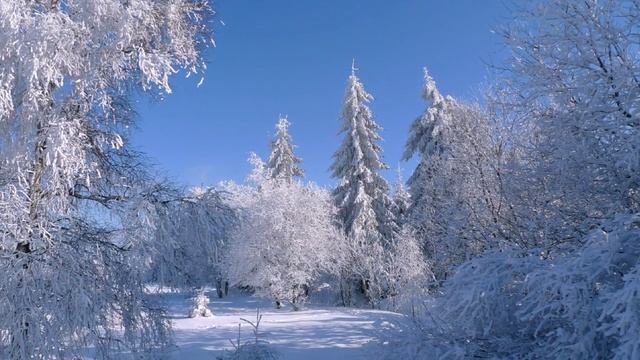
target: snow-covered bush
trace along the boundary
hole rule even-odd
[[[530,359],[549,358],[605,358],[628,359],[637,357],[640,344],[637,327],[640,320],[640,304],[638,274],[640,267],[640,215],[619,217],[592,231],[585,239],[585,244],[570,254],[556,256],[541,252],[526,252],[514,250],[493,252],[464,263],[452,278],[446,281],[439,296],[430,305],[423,326],[422,354],[431,354],[439,358],[452,358],[481,356],[488,357]]]
[[[192,305],[192,309],[189,315],[191,318],[202,317],[209,317],[214,316],[208,306],[210,301],[203,288],[201,288],[196,290],[194,295],[192,299],[193,304]]]
[[[335,257],[339,253],[340,235],[334,224],[335,211],[328,192],[312,184],[304,185],[298,182],[284,182],[270,179],[261,160],[254,155],[251,160],[255,168],[250,178],[253,186],[246,186],[227,184],[225,190],[231,193],[233,206],[238,209],[238,224],[232,233],[228,260],[229,274],[232,284],[253,288],[257,294],[273,298],[277,303],[288,302],[297,310],[306,299],[309,287],[321,274],[335,272]]]
[[[406,310],[412,302],[417,301],[433,283],[433,279],[428,262],[424,258],[421,248],[413,232],[409,226],[405,226],[401,231],[394,235],[393,239],[383,245],[382,241],[355,241],[351,238],[344,239],[338,261],[342,272],[341,293],[341,299],[344,305],[368,306],[374,308],[386,308],[392,310]]]
[[[379,307],[406,313],[412,312],[415,305],[421,302],[435,282],[430,263],[423,255],[422,249],[413,229],[406,224],[394,238],[390,246],[385,252],[382,264],[384,265],[382,272],[384,287],[381,292]]]

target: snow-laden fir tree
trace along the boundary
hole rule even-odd
[[[272,179],[281,180],[288,182],[292,181],[294,177],[304,177],[304,172],[300,167],[301,159],[294,154],[295,145],[293,145],[291,137],[288,131],[290,124],[286,117],[280,117],[276,126],[276,132],[274,140],[270,143],[271,151],[267,164],[269,175]]]
[[[378,268],[384,256],[385,249],[397,231],[397,226],[392,209],[393,203],[389,195],[389,187],[385,179],[378,172],[388,168],[381,158],[381,148],[378,143],[381,139],[378,133],[381,129],[374,119],[368,104],[373,98],[364,88],[356,75],[355,65],[347,82],[342,112],[340,133],[345,135],[340,147],[333,156],[332,176],[340,181],[333,193],[334,199],[339,212],[339,218],[350,245],[351,260],[344,276],[349,281],[358,280],[362,291],[367,297],[371,282],[377,281]],[[347,295],[343,294],[344,303],[351,303],[349,292],[347,288]],[[368,255],[379,254],[379,259],[374,261]],[[369,303],[374,299],[369,298]]]
[[[486,111],[477,105],[464,103],[441,95],[434,81],[425,69],[424,75],[425,81],[423,96],[428,103],[425,112],[412,123],[403,158],[408,159],[417,153],[421,161],[408,181],[412,202],[408,212],[407,220],[420,237],[426,255],[433,264],[433,271],[440,280],[446,278],[452,267],[477,254],[487,247],[492,245],[500,229],[498,225],[507,206],[503,206],[497,179],[499,159],[493,140]]]
[[[394,184],[394,192],[393,197],[394,205],[394,213],[398,226],[402,226],[406,220],[411,203],[411,197],[409,193],[405,187],[404,181],[400,167],[398,167],[397,172],[396,180]]]
[[[419,158],[418,165],[407,181],[411,202],[405,217],[418,232],[422,238],[426,237],[426,231],[424,227],[424,218],[430,215],[436,207],[432,186],[436,164],[436,159],[445,152],[451,120],[449,110],[451,99],[443,96],[439,91],[434,80],[424,67],[424,84],[422,96],[427,103],[427,107],[423,113],[411,123],[408,137],[403,155],[403,160],[408,160],[416,154]],[[435,254],[427,249],[427,255],[431,257]],[[432,242],[436,239],[428,239]]]
[[[381,154],[382,150],[378,142],[382,140],[378,133],[382,129],[376,122],[368,105],[373,98],[366,90],[356,75],[356,68],[352,67],[352,72],[348,79],[343,104],[340,133],[345,135],[340,147],[333,156],[333,162],[331,166],[332,176],[340,181],[333,193],[346,234],[356,238],[364,238],[375,235],[384,238],[391,237],[395,229],[388,183],[378,172],[389,167],[383,162]]]
[[[448,109],[451,105],[452,99],[442,96],[435,83],[425,67],[424,72],[424,86],[422,96],[428,104],[426,110],[411,125],[402,160],[408,160],[413,156],[417,154],[420,160],[418,165],[408,180],[409,192],[413,201],[409,212],[416,214],[424,213],[424,206],[429,206],[428,201],[424,196],[429,190],[427,185],[432,172],[430,163],[433,157],[441,154],[445,151],[448,134],[451,121]]]

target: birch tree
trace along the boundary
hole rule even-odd
[[[92,1],[59,1],[1,0],[0,5],[0,125],[0,267],[5,275],[0,281],[0,344],[11,359],[69,358],[77,355],[81,348],[94,344],[99,357],[108,358],[117,348],[128,349],[137,356],[151,356],[150,351],[166,344],[168,324],[159,311],[144,299],[141,260],[152,246],[149,231],[150,211],[156,191],[145,171],[139,156],[126,149],[126,133],[134,121],[129,98],[132,90],[139,89],[159,95],[171,92],[168,79],[181,68],[196,73],[204,69],[199,50],[210,38],[207,22],[210,11],[206,1],[176,0],[123,2],[118,0]]]

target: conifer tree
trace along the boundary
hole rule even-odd
[[[397,233],[397,225],[392,211],[393,203],[388,193],[389,189],[387,182],[378,172],[388,168],[381,158],[381,149],[378,143],[382,138],[377,133],[382,129],[375,121],[367,104],[374,98],[365,91],[355,72],[356,68],[352,66],[352,72],[348,79],[341,118],[342,122],[340,133],[345,135],[340,147],[333,156],[334,161],[331,167],[332,176],[340,181],[333,193],[335,203],[338,208],[338,216],[346,236],[346,253],[342,275],[341,292],[343,303],[349,306],[352,302],[351,288],[354,282],[371,306],[376,306],[387,286],[384,275],[387,252],[390,248]]]
[[[494,167],[498,160],[491,139],[491,131],[487,114],[479,106],[458,101],[441,95],[434,81],[425,69],[423,98],[429,102],[425,112],[413,122],[403,156],[405,160],[418,153],[420,161],[409,180],[411,201],[406,220],[417,233],[423,245],[425,253],[433,265],[434,273],[439,280],[445,279],[454,266],[494,245],[494,236],[499,230],[497,226],[501,213],[499,190]]]
[[[429,169],[432,157],[443,153],[446,149],[446,139],[450,124],[450,118],[447,109],[454,101],[448,97],[443,97],[437,88],[436,84],[425,67],[424,72],[424,85],[422,97],[428,102],[428,106],[422,115],[416,119],[411,125],[402,160],[407,160],[416,154],[420,156],[420,162],[408,180],[409,190],[412,200],[410,212],[419,214],[421,207],[425,206],[423,199],[426,190],[425,186],[428,182],[430,171]]]
[[[396,181],[394,185],[394,195],[393,199],[394,203],[394,212],[396,221],[400,227],[406,220],[407,215],[409,208],[411,205],[411,200],[410,195],[407,191],[404,185],[404,181],[402,175],[402,171],[398,167]]]
[[[296,146],[292,144],[292,139],[288,132],[288,128],[290,124],[286,117],[281,117],[276,125],[276,134],[274,140],[270,143],[271,153],[267,165],[270,178],[291,182],[294,177],[304,177],[304,172],[298,165],[303,161],[294,154],[294,150]]]
[[[389,187],[386,181],[378,172],[389,167],[383,162],[381,154],[382,150],[378,142],[382,140],[378,133],[382,129],[375,121],[371,111],[367,105],[373,98],[366,90],[356,75],[356,68],[352,66],[352,72],[348,79],[341,118],[342,122],[340,133],[345,134],[344,139],[340,147],[333,156],[333,163],[331,167],[332,176],[341,182],[334,191],[334,198],[339,209],[339,215],[344,227],[346,235],[358,238],[362,238],[377,235],[388,238],[392,236],[395,227],[391,210],[392,202],[388,194]]]

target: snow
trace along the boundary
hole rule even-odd
[[[295,312],[288,307],[278,310],[267,300],[233,292],[222,300],[215,297],[215,291],[207,291],[211,301],[209,307],[213,313],[213,317],[189,318],[190,295],[181,293],[160,294],[167,302],[172,320],[176,347],[172,355],[172,359],[188,359],[193,360],[214,359],[232,348],[231,340],[237,341],[238,333],[238,324],[243,323],[241,328],[242,342],[254,339],[250,326],[244,323],[241,318],[254,321],[258,307],[263,315],[260,327],[260,339],[269,343],[282,359],[303,359],[307,360],[324,359],[368,359],[381,350],[383,339],[404,332],[411,322],[406,316],[386,311],[327,307],[310,305],[303,310]]]

